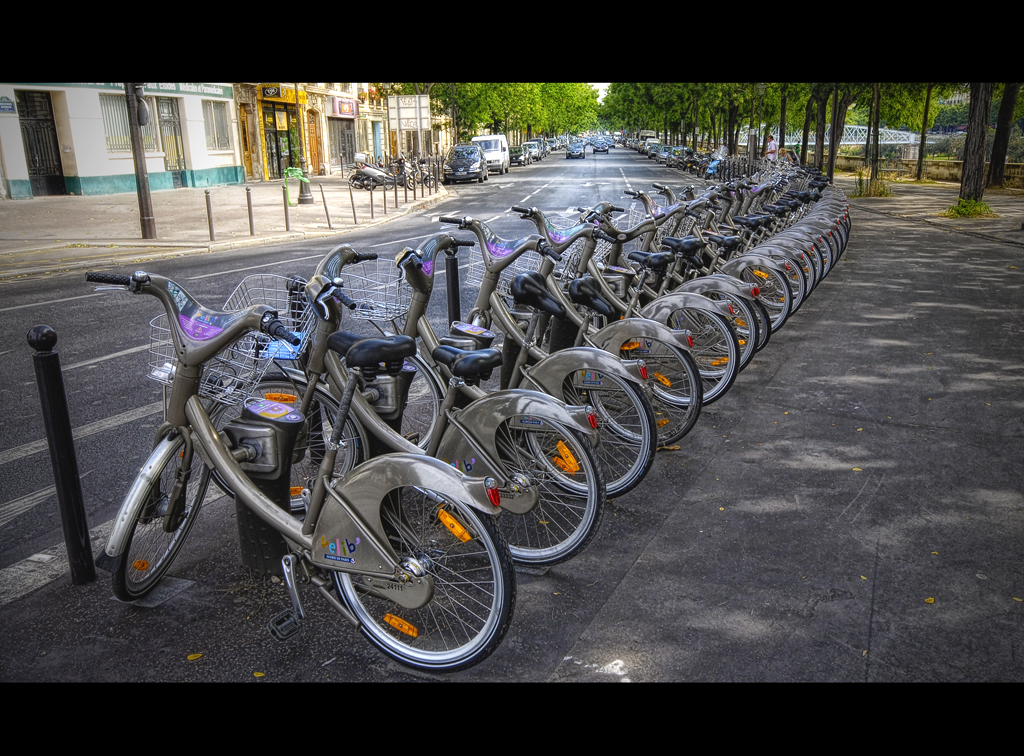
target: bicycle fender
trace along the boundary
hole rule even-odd
[[[568,428],[583,433],[594,446],[598,445],[599,435],[596,429],[591,426],[587,418],[585,408],[567,405],[547,394],[531,390],[518,389],[494,392],[474,401],[452,418],[451,423],[461,428],[464,435],[470,435],[467,428],[484,428],[489,432],[474,434],[473,441],[491,461],[500,459],[496,444],[496,433],[503,421],[510,420],[518,427],[527,431],[544,427],[546,420],[554,421]],[[458,455],[465,452],[472,453],[466,439],[448,432],[445,436],[437,455],[453,465],[464,459]]]
[[[709,299],[699,294],[688,292],[676,292],[665,294],[642,308],[640,312],[641,317],[655,320],[662,323],[666,323],[673,312],[680,309],[692,309],[728,318],[732,317],[727,303]]]
[[[691,348],[685,334],[673,329],[661,322],[645,318],[629,318],[610,323],[588,337],[595,347],[613,354],[619,354],[625,343],[639,339],[644,339],[660,341],[686,352],[690,352]],[[633,352],[642,358],[645,351],[641,349]]]
[[[751,294],[751,285],[730,276],[714,277],[710,275],[685,282],[676,290],[697,293],[702,295],[706,292],[715,292],[737,296],[754,302],[754,298]]]
[[[721,271],[727,274],[739,273],[741,271],[755,267],[764,267],[776,269],[781,275],[785,275],[781,270],[777,270],[781,267],[780,262],[772,258],[762,255],[748,253],[735,258],[722,266]]]
[[[608,374],[644,386],[647,381],[642,377],[636,359],[625,361],[615,353],[592,347],[581,346],[564,349],[549,355],[533,366],[523,368],[527,378],[537,385],[544,393],[557,397],[562,395],[562,385],[567,375],[578,372],[591,374],[582,378],[586,382],[595,381],[590,385],[601,386],[601,374]]]
[[[163,439],[157,443],[153,451],[140,470],[127,493],[116,518],[105,548],[96,561],[96,566],[111,572],[116,571],[125,554],[129,536],[145,502],[145,497],[151,486],[174,452],[177,445],[174,437],[166,434]]]
[[[391,491],[403,487],[413,487],[430,490],[442,496],[472,507],[493,518],[498,509],[491,504],[482,479],[466,476],[440,460],[422,455],[402,454],[389,454],[374,458],[360,465],[334,486],[328,488],[328,496],[312,534],[312,560],[314,564],[337,571],[391,576],[401,569],[398,556],[390,545],[381,521],[381,510],[384,500]]]

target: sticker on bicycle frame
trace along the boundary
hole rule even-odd
[[[482,327],[469,324],[463,324],[457,325],[453,324],[453,327],[462,332],[475,335],[483,335],[494,338],[495,334]]]
[[[580,370],[577,375],[577,385],[590,386],[604,386],[603,374],[592,370]]]
[[[531,416],[524,415],[519,418],[518,424],[522,425],[543,426],[544,422],[542,419]]]
[[[275,419],[288,415],[293,412],[293,408],[287,405],[268,399],[251,401],[247,404],[248,410],[263,417]],[[288,417],[289,420],[297,420],[301,417],[298,413],[294,413],[294,417]]]
[[[221,333],[223,328],[217,326],[212,324],[212,317],[198,312],[194,318],[188,318],[182,314],[178,315],[179,323],[184,331],[191,339],[198,340],[207,340],[215,337]]]
[[[168,281],[167,288],[179,309],[182,310],[191,302],[190,296],[172,281]]]
[[[428,277],[433,275],[434,264],[434,260],[430,260],[423,263],[421,269],[422,273]]]
[[[358,536],[353,544],[346,538],[343,543],[338,538],[331,541],[321,537],[321,546],[324,550],[323,557],[328,560],[354,564],[355,559],[346,555],[355,553],[357,546],[360,544],[361,540]]]

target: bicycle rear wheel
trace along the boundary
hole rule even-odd
[[[164,515],[169,503],[169,496],[181,465],[184,442],[181,436],[175,433],[159,443],[144,468],[153,467],[153,482],[143,495],[144,502],[130,534],[125,552],[119,565],[112,575],[113,594],[122,601],[132,601],[142,598],[154,588],[170,567],[196,520],[209,486],[210,472],[197,455],[193,456],[193,471],[183,494],[184,498],[180,505],[183,509],[175,514]]]
[[[509,418],[500,423],[495,436],[500,461],[508,473],[524,475],[539,492],[539,503],[533,510],[523,515],[503,514],[497,522],[515,561],[535,565],[554,565],[569,559],[585,547],[596,533],[603,515],[606,493],[603,471],[590,444],[582,434],[548,419],[531,417],[529,425],[516,422],[522,418]]]
[[[727,321],[723,316],[691,308],[682,308],[669,315],[668,324],[678,330],[689,330],[693,339],[692,354],[700,373],[703,389],[703,402],[705,406],[721,398],[734,383],[739,367],[739,347],[736,335]]]
[[[611,375],[585,370],[577,370],[564,378],[562,399],[569,405],[592,405],[599,420],[600,444],[596,450],[598,459],[605,469],[606,495],[611,498],[625,494],[632,490],[642,481],[653,465],[657,440],[657,432],[653,407],[640,388]]]
[[[700,373],[692,355],[670,344],[658,340],[637,338],[625,343],[620,355],[624,359],[642,359],[646,362],[652,388],[651,404],[654,411],[658,446],[673,444],[687,434],[697,422],[703,405],[703,388]]]
[[[434,580],[433,599],[418,609],[403,608],[386,595],[367,586],[358,574],[332,573],[338,593],[360,621],[360,630],[374,646],[395,660],[412,667],[434,671],[453,671],[469,667],[485,659],[497,648],[511,623],[516,599],[516,580],[509,552],[494,520],[459,502],[445,499],[432,492],[406,487],[392,491],[381,503],[381,522],[388,539],[400,559],[414,558]],[[466,541],[452,534],[461,530]],[[442,519],[459,526],[450,529]]]

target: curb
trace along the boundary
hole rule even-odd
[[[86,261],[69,261],[59,264],[42,264],[36,267],[0,272],[0,282],[33,276],[63,274],[120,262],[124,258],[139,262],[172,257],[181,257],[254,247],[260,247],[337,236],[382,225],[390,221],[430,207],[451,197],[451,193],[446,190],[443,195],[439,193],[431,197],[409,204],[397,212],[392,211],[388,215],[336,230],[280,232],[272,236],[253,237],[221,242],[196,243],[139,239],[136,244],[114,241],[92,240],[89,249],[100,249],[91,245],[119,245],[110,248],[112,253],[108,259],[93,259]],[[68,245],[82,242],[71,241],[57,245],[42,245],[19,252],[33,252],[69,249]],[[158,246],[159,249],[140,251],[138,247]],[[117,255],[118,249],[130,250]]]

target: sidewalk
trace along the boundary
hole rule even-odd
[[[382,223],[447,198],[445,187],[421,197],[421,186],[414,192],[401,188],[396,192],[377,190],[372,193],[356,189],[350,190],[347,176],[312,176],[309,184],[315,203],[288,208],[291,231],[286,228],[283,180],[209,188],[214,223],[215,241],[211,241],[206,202],[206,189],[186,188],[151,192],[158,239],[143,240],[136,193],[95,196],[62,196],[0,201],[0,279],[118,264],[125,259],[134,261],[169,255],[197,254],[249,246],[261,246],[337,234]],[[250,234],[247,189],[251,194],[255,235]],[[297,202],[299,189],[292,180],[288,183],[293,202]]]

